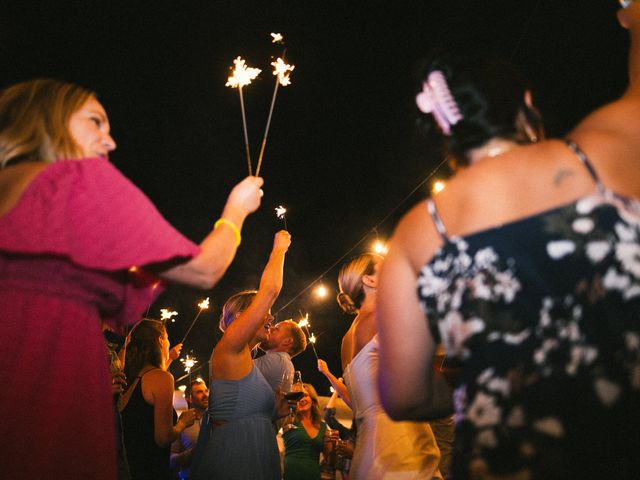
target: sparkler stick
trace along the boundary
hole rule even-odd
[[[259,176],[261,165],[266,144],[271,121],[279,85],[285,86],[290,85],[291,82],[289,77],[290,73],[294,70],[295,66],[286,64],[284,61],[285,49],[282,58],[277,58],[276,62],[272,62],[271,64],[274,68],[273,73],[276,77],[272,99],[266,125],[258,160],[256,171],[256,176]],[[282,43],[283,39],[282,35],[278,33],[272,33],[273,43]]]
[[[201,313],[205,310],[209,308],[209,297],[207,297],[207,298],[198,304],[199,310],[192,321],[187,331],[183,337],[180,343],[184,344],[185,341],[187,337]]]
[[[309,327],[310,323],[309,322],[309,316],[307,313],[304,318],[303,318],[298,322],[298,326],[302,328],[306,331],[310,343],[315,356],[317,361],[319,358],[315,347],[316,339],[315,335],[310,332]]]
[[[278,218],[283,220],[285,230],[288,230],[287,225],[285,213],[286,215],[287,210],[281,205],[276,208],[275,207],[276,214]]]
[[[252,176],[252,167],[246,118],[243,96],[242,90],[243,86],[249,85],[253,79],[257,77],[261,71],[260,69],[248,67],[239,55],[234,61],[235,67],[232,72],[232,76],[228,77],[228,82],[224,85],[233,88],[238,88],[239,93],[244,135],[245,144],[245,148],[247,159],[249,175]]]

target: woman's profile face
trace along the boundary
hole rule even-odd
[[[110,135],[110,127],[106,112],[100,102],[94,97],[90,97],[79,109],[72,114],[69,120],[69,131],[73,139],[79,148],[83,158],[99,157],[104,158],[108,158],[108,153],[116,148],[115,142]]]

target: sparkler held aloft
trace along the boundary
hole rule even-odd
[[[183,337],[183,338],[180,343],[183,345],[188,335],[195,324],[197,320],[203,311],[209,308],[209,297],[207,297],[207,298],[199,303],[198,304],[199,310],[196,314],[189,327]]]
[[[239,55],[234,61],[235,68],[232,71],[232,75],[228,79],[225,85],[232,88],[237,88],[239,93],[242,118],[246,155],[247,159],[249,176],[252,176],[252,165],[249,142],[248,136],[246,116],[242,88],[245,86],[250,84],[260,74],[261,70],[256,68],[248,67],[245,62]]]

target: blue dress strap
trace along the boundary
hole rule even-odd
[[[438,213],[433,201],[430,197],[427,201],[427,205],[428,211],[431,217],[438,232],[445,243],[449,243],[449,238],[445,227]]]
[[[603,183],[601,181],[598,175],[593,166],[584,152],[576,143],[569,139],[564,140],[567,145],[575,154],[579,159],[586,169],[596,184],[596,188],[599,193],[604,195],[607,190]]]

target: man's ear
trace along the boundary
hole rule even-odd
[[[293,342],[293,338],[289,336],[287,337],[286,337],[281,341],[281,345],[284,346],[289,347]]]

